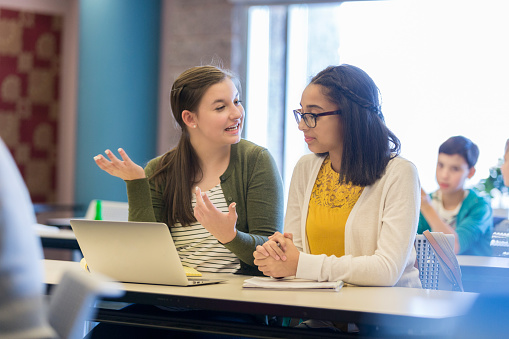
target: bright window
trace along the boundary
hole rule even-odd
[[[367,1],[312,5],[286,5],[286,40],[270,40],[268,30],[274,23],[270,12],[276,7],[280,12],[282,6],[251,7],[249,23],[250,31],[247,88],[247,110],[246,138],[267,147],[277,156],[287,190],[295,161],[308,151],[292,115],[292,109],[298,108],[302,90],[313,75],[330,64],[348,63],[364,69],[374,80],[380,89],[382,97],[382,108],[388,126],[402,141],[402,155],[413,162],[418,168],[423,188],[428,191],[436,190],[435,169],[438,146],[449,137],[455,135],[465,135],[480,147],[480,154],[476,174],[470,181],[471,186],[488,176],[490,167],[495,166],[503,154],[505,141],[509,136],[509,113],[506,101],[509,91],[509,49],[506,44],[509,22],[506,17],[509,9],[509,2],[502,0],[471,1],[467,0],[392,0],[388,1]],[[285,63],[284,106],[276,110],[271,103],[269,87],[271,82],[270,61],[271,49],[282,43],[286,46]],[[280,127],[284,142],[271,143],[272,133],[268,132],[281,113],[284,117]]]

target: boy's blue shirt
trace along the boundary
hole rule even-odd
[[[456,232],[458,235],[460,250],[459,255],[467,255],[490,256],[492,252],[490,245],[493,228],[492,210],[488,201],[478,195],[474,190],[470,189],[468,195],[464,200],[457,216],[456,227]],[[429,225],[421,212],[419,220],[418,234],[422,234],[426,230],[432,231]]]

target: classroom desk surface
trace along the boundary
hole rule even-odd
[[[46,228],[41,227],[36,230],[37,234],[41,240],[42,248],[53,248],[66,249],[79,250],[80,248],[76,239],[74,232],[70,229],[61,229],[55,226],[46,226]]]
[[[509,292],[509,258],[501,257],[475,256],[459,255],[457,257],[462,273],[462,279],[465,291],[483,293]]]
[[[509,268],[509,258],[501,257],[480,256],[464,255],[457,255],[458,262],[462,268],[465,267],[474,267],[499,268]]]
[[[267,314],[271,315],[346,321],[379,326],[387,325],[398,331],[417,333],[431,330],[441,332],[451,328],[456,318],[466,313],[477,298],[477,294],[392,287],[365,287],[345,286],[338,292],[308,291],[280,291],[242,288],[242,282],[249,277],[237,275],[218,275],[227,278],[227,282],[213,285],[182,287],[123,283],[126,294],[116,301],[134,303],[184,307],[254,314]],[[57,284],[65,269],[82,270],[77,262],[44,260],[47,285]],[[214,277],[218,274],[207,274],[206,276]]]

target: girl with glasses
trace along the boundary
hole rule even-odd
[[[315,76],[301,95],[301,109],[293,111],[300,129],[303,133],[305,142],[313,153],[303,156],[295,167],[290,185],[288,203],[285,220],[284,234],[276,233],[254,252],[254,262],[265,275],[276,277],[292,276],[319,281],[341,281],[362,286],[388,286],[421,287],[418,270],[414,266],[416,255],[414,243],[419,215],[420,193],[417,171],[413,164],[399,156],[400,144],[398,138],[386,127],[380,107],[378,89],[370,77],[359,68],[349,65],[341,65],[326,68]]]

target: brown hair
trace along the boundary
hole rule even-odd
[[[201,180],[203,174],[199,164],[197,155],[191,144],[189,132],[182,118],[182,112],[186,110],[196,112],[204,94],[212,85],[219,83],[228,78],[234,80],[233,74],[216,66],[206,65],[191,68],[183,72],[174,82],[170,94],[170,102],[173,115],[182,132],[178,145],[162,156],[153,174],[149,179],[154,180],[155,190],[162,190],[164,203],[163,210],[163,221],[170,227],[179,222],[186,227],[196,220],[194,216],[192,205],[192,187]],[[167,185],[162,187],[165,180]]]
[[[479,155],[479,150],[478,146],[469,139],[463,136],[453,136],[446,140],[439,148],[439,154],[441,153],[449,155],[460,155],[466,162],[469,168],[474,167],[477,162]]]

